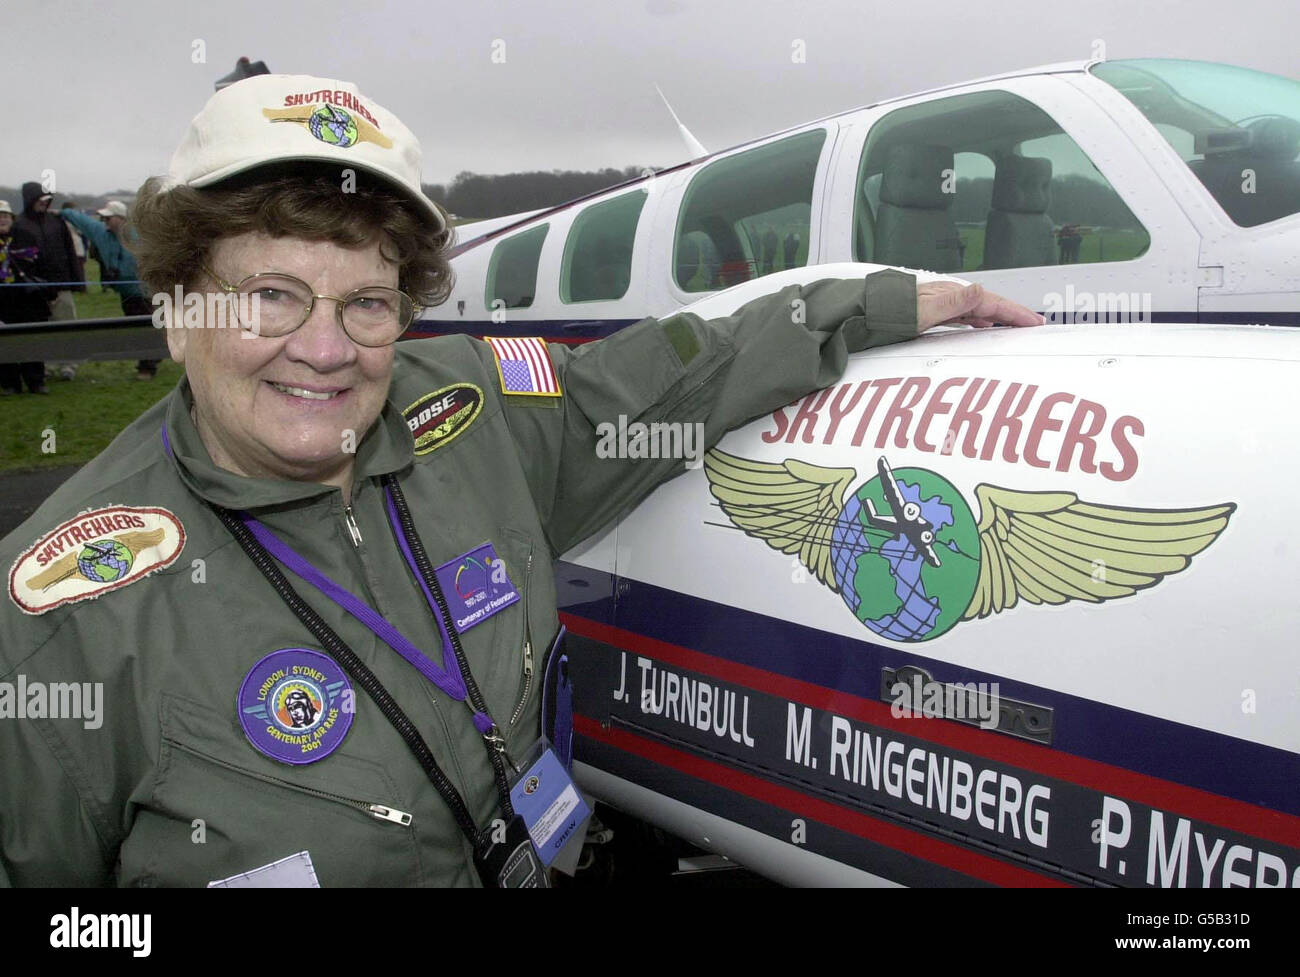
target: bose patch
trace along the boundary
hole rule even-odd
[[[495,356],[502,393],[512,395],[560,397],[561,391],[557,375],[543,339],[536,337],[505,338],[497,337],[485,337]]]
[[[179,519],[167,509],[155,507],[114,506],[84,511],[41,537],[17,558],[9,572],[9,594],[16,605],[27,614],[39,615],[62,605],[96,597],[127,585],[176,561],[185,545],[185,531]]]
[[[415,455],[424,455],[453,439],[472,423],[481,411],[484,397],[481,388],[469,383],[457,383],[422,396],[403,411],[403,416],[415,440]]]

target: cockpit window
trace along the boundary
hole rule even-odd
[[[1093,75],[1114,87],[1144,114],[1237,225],[1249,228],[1300,213],[1300,81],[1228,65],[1175,60],[1148,59],[1099,63],[1091,69]]]

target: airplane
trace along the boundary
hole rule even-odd
[[[774,880],[793,885],[1300,886],[1300,696],[1291,652],[1300,614],[1286,587],[1297,571],[1288,509],[1300,458],[1290,427],[1300,410],[1295,371],[1300,315],[1300,83],[1231,66],[1155,59],[1048,65],[880,102],[773,134],[550,209],[460,227],[452,295],[417,321],[413,334],[542,335],[548,342],[585,343],[643,319],[688,310],[709,319],[788,284],[863,275],[883,265],[919,269],[918,278],[975,281],[1046,314],[1050,325],[1031,330],[937,330],[909,343],[854,355],[842,380],[735,432],[607,532],[557,561],[556,583],[574,682],[576,780],[597,800]]]
[[[555,577],[574,690],[575,780],[596,799],[698,847],[786,885],[1300,887],[1300,693],[1293,654],[1300,613],[1290,589],[1298,568],[1292,491],[1300,466],[1292,419],[1300,415],[1300,330],[1236,324],[1074,324],[1021,329],[936,329],[910,342],[853,354],[842,380],[729,434],[693,468],[689,463],[608,532],[559,558]],[[864,276],[880,265],[838,264],[788,270],[734,287],[686,308],[707,320],[790,283]],[[907,520],[914,504],[943,562],[921,560],[907,532],[873,512]]]
[[[1300,82],[1224,64],[1149,59],[1052,64],[891,99],[784,130],[551,208],[461,226],[453,261],[457,282],[448,300],[424,311],[410,334],[540,335],[550,342],[580,343],[609,334],[646,316],[661,316],[721,289],[792,267],[845,261],[870,262],[958,274],[1042,312],[1053,322],[1237,322],[1300,326],[1300,162]]]
[[[883,455],[878,461],[878,470],[886,500],[894,515],[886,516],[878,513],[871,498],[864,500],[868,514],[867,521],[872,527],[889,531],[896,539],[905,539],[927,562],[936,567],[941,566],[941,561],[933,549],[934,535],[934,525],[921,516],[921,505],[917,502],[903,499],[899,485],[886,459]]]

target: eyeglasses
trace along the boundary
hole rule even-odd
[[[204,268],[222,289],[233,297],[234,314],[241,327],[263,337],[276,338],[284,336],[299,328],[311,316],[316,298],[337,301],[336,317],[345,334],[360,346],[381,347],[393,344],[412,322],[415,310],[414,301],[401,290],[380,286],[367,286],[353,290],[342,298],[312,293],[309,285],[294,276],[272,272],[253,274],[232,285],[210,269]]]

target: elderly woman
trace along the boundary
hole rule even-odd
[[[822,282],[750,304],[730,318],[709,322],[687,315],[645,322],[575,350],[536,343],[528,391],[511,381],[509,355],[464,336],[395,344],[417,307],[447,295],[449,233],[437,208],[421,195],[419,145],[398,119],[345,83],[305,77],[264,75],[219,92],[193,121],[165,180],[147,182],[136,205],[141,276],[166,298],[167,340],[186,377],[2,543],[11,596],[0,619],[0,683],[10,684],[10,721],[0,722],[0,880],[22,885],[204,885],[266,870],[276,884],[437,885],[544,883],[527,825],[510,798],[541,737],[540,690],[559,636],[551,560],[632,507],[681,463],[598,458],[596,426],[619,417],[704,422],[710,445],[729,428],[837,379],[849,352],[917,334],[918,295],[913,277],[891,270],[858,282]],[[1037,315],[975,288],[926,286],[919,321],[1038,323]],[[806,321],[791,321],[793,297],[806,301]]]

